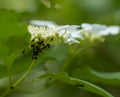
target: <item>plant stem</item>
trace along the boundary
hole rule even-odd
[[[11,86],[8,87],[8,88],[0,97],[5,97],[12,91],[12,87],[14,89],[23,79],[27,76],[32,69],[34,65],[34,61],[36,60],[33,60],[29,67],[23,75]]]
[[[12,84],[12,79],[11,72],[11,68],[12,67],[8,68],[8,76],[10,85],[9,83],[10,87]]]
[[[1,95],[0,96],[1,97],[6,97],[10,92],[10,87],[8,87],[6,91]]]
[[[13,84],[12,87],[16,87],[24,78],[28,75],[34,65],[34,60],[33,60],[26,72]]]
[[[77,56],[78,58],[80,54],[80,52],[82,52],[87,49],[90,48],[90,45],[86,45],[88,46],[83,47],[77,51],[78,48],[77,47],[74,51],[76,52],[72,52],[71,55],[66,61],[63,65],[62,69],[60,70],[62,71],[66,71],[68,67],[72,61],[76,60]]]

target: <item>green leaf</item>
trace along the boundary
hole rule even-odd
[[[105,84],[116,86],[120,86],[120,72],[99,72],[94,70],[88,66],[85,66],[79,69],[76,69],[73,74],[74,77],[83,79],[95,82]]]
[[[52,59],[56,59],[57,61],[61,61],[65,60],[68,56],[67,45],[63,44],[58,44],[60,45],[52,45],[50,49],[46,52],[46,57],[48,57]]]
[[[38,80],[46,78],[53,78],[57,80],[59,80],[68,84],[70,84],[84,90],[92,92],[99,95],[103,97],[115,97],[103,89],[89,82],[83,80],[70,77],[68,74],[63,72],[64,73],[52,74],[54,73],[49,73],[42,76],[37,79]]]
[[[28,35],[26,28],[28,28],[24,25],[19,24],[19,21],[18,23],[16,16],[17,18],[17,14],[3,10],[1,11],[0,9],[0,49],[1,47],[0,52],[0,57],[4,62],[7,66],[8,67],[12,64],[16,57],[20,54],[27,44],[28,40],[27,40],[29,36],[29,33]]]
[[[16,61],[14,61],[11,69],[12,70],[12,74],[17,74],[22,71],[28,68],[32,61],[31,55],[32,57],[31,52],[26,52],[25,50],[25,54],[20,53],[22,54],[14,60]]]
[[[18,74],[18,73],[23,71],[28,68],[32,61],[32,50],[29,49],[31,48],[27,48],[24,50],[24,54],[22,53],[17,57],[13,63],[11,70],[12,68],[12,74]],[[48,60],[50,59],[46,57],[46,52],[41,52],[38,56],[36,61],[35,62],[35,69],[41,70],[45,70],[45,65],[44,65],[47,60]]]
[[[7,72],[8,74],[7,69],[5,66],[1,66],[0,64],[0,78],[7,76]]]

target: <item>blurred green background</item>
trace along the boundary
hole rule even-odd
[[[76,46],[77,45],[72,45],[69,49],[69,51],[67,46],[62,44],[51,48],[42,58],[43,58],[45,62],[40,62],[41,65],[37,65],[33,72],[32,71],[33,76],[42,74],[44,69],[48,72],[58,72],[63,71],[68,72],[69,75],[74,77],[83,79],[96,84],[97,85],[103,88],[111,93],[116,97],[120,97],[120,82],[115,80],[115,81],[110,79],[105,75],[100,73],[101,76],[99,76],[99,72],[119,72],[120,70],[120,35],[115,35],[117,36],[110,36],[106,37],[106,41],[102,43],[90,44],[89,48],[80,52],[76,53],[76,48],[80,49],[89,45],[89,42],[84,42]],[[17,19],[18,19],[20,23],[25,23],[33,19],[46,20],[50,20],[55,22],[59,24],[77,24],[79,25],[83,23],[96,23],[110,25],[120,25],[120,0],[0,0],[0,9],[3,10],[8,10],[17,14]],[[7,97],[99,97],[99,96],[89,92],[84,91],[72,86],[60,82],[48,81],[45,80],[37,82],[26,85],[23,84],[20,88],[10,95]],[[99,71],[97,76],[96,74],[98,73],[91,73],[90,68],[94,70]],[[29,76],[26,80],[29,80],[33,77]],[[16,64],[13,68],[15,69],[17,68]],[[21,66],[22,69],[25,66]],[[45,67],[42,65],[45,64]]]
[[[56,23],[65,24],[80,24],[85,22],[92,23],[96,23],[109,24],[114,24],[119,25],[120,23],[120,1],[118,0],[0,0],[0,8],[2,9],[6,9],[15,11],[22,14],[22,19],[37,19],[52,20],[58,22]]]

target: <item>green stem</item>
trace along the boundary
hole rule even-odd
[[[61,70],[62,71],[66,71],[71,62],[77,58],[78,56],[79,58],[80,52],[86,51],[85,50],[89,48],[90,48],[91,45],[88,45],[83,47],[77,51],[78,48],[77,47],[74,51],[76,52],[72,52],[71,56],[72,55],[69,59],[68,57],[67,62],[66,60],[65,64],[63,64],[63,66]]]
[[[12,87],[16,87],[24,78],[28,75],[34,65],[34,59],[31,64],[25,73],[12,85]]]
[[[10,92],[10,87],[0,96],[1,97],[6,97]]]
[[[11,68],[12,67],[8,68],[8,73],[9,83],[10,87],[12,84],[12,79],[11,72]]]
[[[12,88],[14,88],[15,87],[27,76],[32,69],[34,65],[34,60],[33,60],[26,72],[13,84],[12,87],[10,86],[8,88],[0,97],[6,97],[12,90]]]

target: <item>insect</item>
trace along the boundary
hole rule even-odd
[[[45,48],[48,48],[46,47],[50,48],[50,44],[45,43],[44,41],[39,38],[38,39],[37,43],[33,43],[31,44],[32,52],[32,60],[37,59],[37,57],[41,51],[42,52]],[[52,38],[52,40],[53,40],[53,39]]]
[[[13,91],[14,87],[13,86],[10,87]]]
[[[44,41],[40,41],[42,42],[38,41],[38,43],[39,45],[44,43]]]
[[[34,39],[32,39],[32,42],[34,42]]]
[[[76,87],[84,87],[84,85],[82,84],[75,84]]]
[[[51,38],[51,41],[53,41],[53,38]]]
[[[25,52],[25,48],[22,52],[23,55]]]
[[[49,48],[50,48],[50,44],[45,45]]]

